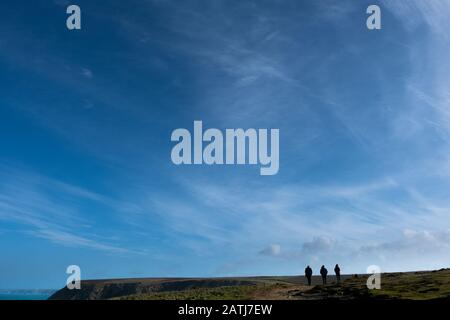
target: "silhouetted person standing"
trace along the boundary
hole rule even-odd
[[[307,279],[309,287],[310,285],[311,287],[311,280],[313,272],[309,265],[305,268],[305,275]]]
[[[340,268],[338,264],[337,263],[334,269],[336,276],[337,282],[340,282]]]
[[[327,270],[323,264],[320,270],[320,273],[322,277],[323,283],[324,284],[326,284],[326,280],[328,271]]]

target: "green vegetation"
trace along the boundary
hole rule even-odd
[[[124,300],[238,300],[253,299],[258,296],[263,296],[277,288],[289,286],[285,284],[271,284],[267,285],[259,284],[253,285],[227,286],[212,288],[198,288],[179,291],[156,292],[152,293],[132,295],[118,298]]]
[[[408,299],[417,300],[440,299],[450,299],[450,269],[446,269],[444,270],[425,272],[403,273],[386,274],[383,279],[382,277],[381,290],[371,290],[370,292],[373,297],[392,299]]]
[[[367,289],[366,284],[367,276],[356,277],[346,280],[340,285],[335,284],[323,286],[317,286],[301,294],[302,297],[308,299],[386,299],[390,300],[395,299],[418,300],[445,299],[450,299],[450,269],[444,269],[437,271],[416,272],[402,273],[394,273],[382,274],[381,281],[381,289],[377,290],[371,290]]]

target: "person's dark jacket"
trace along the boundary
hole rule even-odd
[[[306,267],[308,268],[305,268],[305,275],[308,277],[312,276],[313,271],[312,270],[310,267]]]
[[[320,270],[320,273],[322,276],[323,277],[327,276],[328,271],[327,270],[323,265]]]
[[[336,275],[340,275],[340,268],[337,264],[334,269],[334,270],[336,274]]]

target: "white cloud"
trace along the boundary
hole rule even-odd
[[[314,254],[330,251],[335,247],[335,240],[326,236],[319,236],[317,237],[313,237],[315,238],[311,241],[303,243],[302,249],[304,251],[302,252]]]
[[[259,252],[259,254],[269,256],[276,256],[281,254],[281,246],[277,244],[272,244],[267,247]]]
[[[369,259],[375,264],[380,265],[384,271],[393,271],[402,270],[406,271],[423,270],[429,270],[450,267],[450,258],[448,254],[450,251],[450,229],[441,229],[432,231],[421,229],[416,230],[410,229],[404,229],[395,239],[387,240],[377,244],[371,245],[363,245],[356,251],[352,253],[356,260],[365,261]]]

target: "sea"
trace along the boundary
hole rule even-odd
[[[28,291],[30,292],[24,291],[11,291],[7,292],[0,292],[0,300],[46,300],[51,296],[53,292],[51,291]]]

